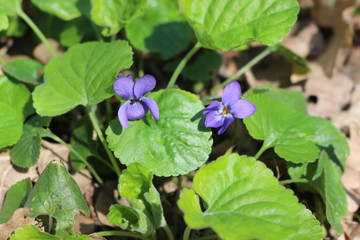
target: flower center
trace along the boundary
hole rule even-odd
[[[140,99],[134,98],[130,98],[132,99],[128,99],[130,100],[130,104],[133,104],[137,102],[140,102]]]
[[[229,113],[230,113],[230,109],[229,111],[225,106],[223,110],[222,109],[222,114],[225,115]]]

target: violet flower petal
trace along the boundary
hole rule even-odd
[[[218,111],[210,111],[206,117],[205,122],[205,126],[209,128],[209,127],[213,128],[217,128],[222,126],[224,124],[226,117],[222,116]]]
[[[147,93],[151,91],[155,88],[156,82],[155,78],[151,75],[144,75],[144,76],[138,79],[135,84],[134,87],[133,91],[136,98],[140,98],[144,96]]]
[[[234,120],[235,119],[231,116],[230,116],[226,118],[225,118],[224,122],[220,129],[219,128],[218,135],[219,135],[223,134],[228,127]]]
[[[236,104],[231,105],[229,109],[232,115],[236,118],[242,119],[250,116],[255,113],[256,109],[255,105],[249,101],[241,99],[234,103]]]
[[[240,85],[237,81],[233,81],[231,82],[225,86],[222,96],[222,102],[224,106],[228,108],[239,100],[241,96],[241,89]]]
[[[115,93],[122,97],[126,99],[134,98],[133,91],[134,84],[133,79],[131,75],[127,75],[129,76],[119,76],[114,83],[114,89]]]
[[[145,97],[144,97],[140,100],[143,101],[146,105],[147,107],[150,111],[155,120],[158,121],[159,119],[159,109],[157,104],[153,99]]]
[[[118,111],[118,116],[120,123],[124,129],[128,129],[128,122],[127,113],[127,109],[130,104],[130,101],[128,101],[121,105],[121,106]]]
[[[218,101],[214,101],[204,109],[202,114],[204,115],[210,113],[211,111],[215,111],[221,108],[222,104]]]
[[[144,103],[138,102],[132,102],[134,103],[130,103],[128,107],[126,113],[128,121],[129,120],[136,120],[140,119],[144,117],[147,111],[147,108]]]

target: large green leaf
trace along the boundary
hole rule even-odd
[[[61,238],[57,237],[45,232],[41,232],[36,226],[26,225],[22,228],[17,229],[11,237],[10,240],[23,240],[27,239],[38,240],[61,240]]]
[[[132,50],[126,41],[116,41],[111,43],[91,42],[77,45],[71,48],[60,58],[53,59],[45,68],[44,83],[38,86],[33,93],[34,105],[38,114],[48,116],[55,116],[65,113],[78,105],[92,106],[113,95],[112,85],[116,76],[119,71],[132,66]]]
[[[15,78],[20,81],[27,83],[35,84],[39,84],[40,83],[40,79],[38,74],[39,72],[42,68],[43,67],[41,63],[32,59],[19,59],[14,61],[6,62],[2,67],[3,71],[7,74]]]
[[[201,113],[204,107],[202,103],[196,95],[180,90],[168,89],[149,94],[148,97],[154,99],[158,104],[160,111],[160,119],[157,123],[149,113],[142,120],[136,121],[131,121],[127,130],[122,129],[118,119],[113,120],[106,131],[109,146],[115,153],[122,163],[128,165],[134,162],[139,163],[143,165],[156,175],[161,176],[165,176],[185,174],[199,167],[206,161],[211,150],[212,142],[210,129],[205,129]]]
[[[116,34],[124,26],[142,13],[142,11],[146,4],[146,0],[110,0],[106,1],[98,0],[92,0],[92,4],[91,17],[95,23],[101,26],[106,27],[103,32],[104,35],[109,35]]]
[[[259,162],[252,158],[235,154],[228,154],[203,167],[196,174],[194,180],[194,191],[185,189],[178,202],[179,207],[184,213],[185,222],[192,228],[198,229],[209,227],[213,228],[221,238],[229,240],[248,239],[259,239],[276,240],[280,239],[293,240],[318,240],[322,239],[322,230],[314,216],[302,205],[298,203],[298,199],[294,196],[293,192],[281,186],[273,174],[263,163]],[[199,196],[204,200],[206,209],[203,213],[200,207]]]
[[[0,224],[6,223],[12,216],[16,209],[23,207],[32,188],[32,184],[30,178],[27,178],[20,181],[19,181],[10,187],[6,194],[5,199],[2,206],[0,214]]]
[[[264,140],[262,150],[274,147],[275,152],[281,157],[288,161],[296,163],[309,162],[314,162],[319,156],[319,150],[313,140],[315,133],[314,125],[312,119],[308,116],[298,111],[292,107],[273,100],[272,97],[265,94],[252,94],[245,98],[255,104],[257,108],[255,114],[243,120],[251,136],[256,139]]]
[[[130,23],[126,25],[126,33],[129,40],[134,47],[145,52],[158,52],[163,59],[168,59],[178,54],[187,48],[190,42],[192,34],[191,28],[188,25],[183,17],[180,13],[177,1],[171,0],[147,0],[146,12],[145,10],[143,15],[134,20]]]
[[[5,30],[9,27],[9,22],[8,17],[4,14],[0,14],[0,31]]]
[[[289,174],[293,179],[304,178],[308,179],[309,182],[304,185],[300,185],[306,189],[318,192],[325,204],[326,217],[331,225],[337,233],[341,234],[343,231],[340,221],[347,216],[347,207],[346,194],[341,181],[341,176],[345,166],[345,162],[349,154],[349,148],[346,140],[339,130],[326,120],[318,117],[312,117],[316,130],[316,134],[314,140],[319,147],[323,150],[319,160],[310,164],[293,164],[289,166]]]
[[[6,77],[2,76],[0,79],[0,149],[4,147],[9,146],[14,144],[18,141],[22,134],[23,122],[26,117],[34,111],[31,104],[30,92],[25,86],[19,83],[10,80]]]
[[[60,18],[66,21],[71,20],[80,16],[85,12],[87,11],[90,5],[90,0],[50,0],[52,1],[44,0],[31,0],[33,4],[43,11],[47,12]]]
[[[64,167],[54,163],[50,163],[43,172],[40,177],[30,195],[25,205],[27,207],[31,210],[32,214],[31,216],[35,217],[41,215],[48,215],[55,218],[57,222],[56,227],[56,231],[62,231],[73,232],[74,218],[76,210],[81,210],[88,216],[90,212],[85,199],[76,183],[72,178]]]
[[[204,47],[216,50],[229,50],[250,42],[259,41],[268,45],[274,45],[281,41],[283,37],[287,35],[295,22],[299,11],[297,0],[285,0],[281,1],[275,0],[215,0],[180,0],[183,12],[188,21],[195,31],[198,40]]]
[[[22,0],[0,0],[0,14],[12,15],[16,14],[21,11],[22,11],[21,8]]]

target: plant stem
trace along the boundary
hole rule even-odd
[[[183,236],[183,240],[189,240],[191,229],[189,226],[187,226],[184,232]]]
[[[281,184],[281,185],[293,183],[305,183],[310,182],[306,179],[289,179],[287,180],[283,180],[278,182]]]
[[[75,150],[72,146],[68,144],[60,138],[54,134],[50,132],[50,133],[46,135],[55,141],[65,146],[66,147],[80,159],[86,166],[98,182],[98,183],[102,185],[103,184],[103,180],[101,178],[97,173],[95,170],[81,154]]]
[[[201,48],[201,44],[200,43],[196,43],[195,45],[186,55],[181,61],[178,65],[173,74],[168,84],[167,88],[169,88],[173,87],[178,77],[185,66],[186,64],[193,55]]]
[[[147,240],[147,238],[146,237],[142,235],[137,233],[130,232],[118,230],[116,231],[106,231],[96,232],[96,234],[103,237],[108,236],[125,236],[132,237],[140,239]]]
[[[263,144],[254,157],[255,159],[259,159],[259,158],[262,154],[264,152],[269,148],[269,145],[264,142]]]
[[[51,215],[49,215],[49,223],[48,225],[49,229],[48,231],[51,235],[51,230],[53,226],[53,216]]]
[[[274,51],[274,47],[267,47],[265,50],[258,55],[245,65],[236,72],[236,73],[221,84],[220,87],[223,87],[229,83],[237,79],[244,74],[244,73],[255,65],[263,59]]]
[[[98,29],[94,22],[89,18],[88,21],[89,21],[95,35],[98,41],[103,42],[105,41],[103,39],[102,36],[98,30]]]
[[[164,228],[165,232],[168,238],[168,240],[174,240],[174,237],[172,232],[167,224],[164,226]]]
[[[41,41],[46,47],[54,58],[58,57],[55,50],[54,49],[49,43],[44,35],[34,22],[21,10],[19,10],[18,14],[30,27],[38,37]]]
[[[109,158],[112,164],[117,175],[119,176],[121,175],[121,171],[117,163],[113,154],[109,148],[101,129],[100,129],[98,121],[92,109],[88,109],[88,113],[93,126],[99,138],[102,143]]]

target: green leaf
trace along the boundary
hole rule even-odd
[[[0,216],[0,224],[6,223],[6,222],[10,220],[12,216],[16,209],[17,209],[24,206],[26,200],[32,188],[32,184],[30,178],[27,178],[20,181],[19,181],[10,187],[10,188],[7,192],[1,209]]]
[[[319,150],[313,140],[315,133],[314,125],[312,119],[308,116],[287,105],[275,101],[269,96],[265,94],[255,94],[246,96],[246,99],[254,103],[257,108],[256,113],[243,120],[251,136],[256,139],[260,140],[264,140],[262,150],[274,147],[275,152],[281,157],[288,161],[296,163],[309,162],[314,162],[319,156]]]
[[[50,116],[60,115],[67,112],[78,105],[88,106],[92,106],[113,95],[113,82],[118,72],[132,65],[132,50],[126,41],[116,41],[111,43],[91,42],[77,45],[72,47],[60,58],[53,59],[45,68],[44,83],[36,87],[33,93],[34,105],[39,115]]]
[[[201,1],[195,0],[180,0],[183,12],[191,26],[195,31],[197,38],[203,47],[215,50],[229,50],[251,42],[258,41],[268,45],[274,45],[281,41],[290,31],[291,27],[295,23],[299,9],[297,0],[286,0],[282,1],[274,0],[257,0],[259,1],[247,0],[238,1],[230,0],[205,0]]]
[[[0,14],[0,31],[5,30],[9,27],[9,22],[8,17],[4,14]]]
[[[41,240],[61,240],[59,237],[51,235],[51,234],[44,232],[40,232],[40,231],[36,226],[26,225],[22,228],[17,229],[13,235],[11,236],[10,240],[22,240],[26,239]]]
[[[90,4],[89,0],[54,0],[50,1],[46,0],[31,0],[32,3],[40,9],[61,19],[67,21],[71,20],[80,16],[88,9]]]
[[[76,210],[81,210],[88,216],[90,212],[85,199],[76,183],[69,174],[65,168],[54,163],[50,163],[43,172],[40,177],[30,195],[25,205],[27,207],[32,211],[32,218],[41,215],[48,215],[55,218],[57,222],[56,227],[56,231],[64,231],[73,232],[74,218]]]
[[[105,27],[103,34],[106,35],[111,35],[115,34],[120,31],[123,26],[130,22],[141,14],[146,4],[146,0],[110,0],[106,1],[98,0],[92,0],[92,5],[91,16],[94,22],[99,25]]]
[[[60,41],[61,45],[68,47],[70,47],[81,42],[87,30],[88,32],[89,30],[89,21],[85,18],[79,18],[74,20],[67,23],[64,28],[60,35]]]
[[[153,232],[152,224],[150,222],[147,216],[141,211],[137,209],[130,207],[117,204],[118,205],[112,205],[110,208],[109,213],[107,216],[110,223],[119,226],[123,229],[125,229],[131,231],[136,231],[141,233],[145,235],[147,235]]]
[[[14,144],[18,141],[22,134],[23,122],[26,117],[34,111],[31,105],[31,98],[29,90],[23,85],[19,83],[11,81],[5,76],[1,76],[0,79],[0,149],[4,147],[9,146]]]
[[[21,11],[22,11],[21,8],[22,0],[0,0],[0,15],[6,14],[7,15],[14,15]]]
[[[196,229],[210,227],[214,229],[221,238],[229,240],[248,239],[259,239],[276,240],[280,239],[305,240],[318,240],[322,239],[322,230],[314,216],[303,205],[298,203],[298,199],[294,195],[292,191],[281,186],[271,171],[263,163],[259,162],[252,158],[235,154],[228,154],[203,167],[196,174],[194,180],[194,191],[185,189],[178,202],[179,207],[184,213],[185,221],[189,227]],[[206,210],[202,212],[199,200],[199,195],[206,204]]]
[[[165,176],[185,174],[197,168],[207,161],[210,152],[212,144],[211,134],[210,130],[205,128],[201,112],[205,108],[197,96],[181,90],[167,89],[149,94],[148,97],[154,99],[158,104],[160,111],[160,119],[157,123],[149,113],[141,120],[135,121],[131,121],[127,130],[122,129],[118,119],[113,120],[106,131],[109,146],[122,163],[126,165],[136,162],[146,167],[157,176]]]
[[[283,45],[281,44],[275,45],[277,46],[271,49],[274,49],[274,52],[282,56],[297,69],[303,73],[306,73],[310,71],[310,69],[306,60],[305,59],[289,49]]]
[[[2,67],[3,71],[7,74],[15,78],[20,81],[27,83],[34,84],[38,84],[40,83],[39,72],[43,67],[41,63],[32,59],[17,59],[19,60],[15,60],[8,62],[6,62]]]
[[[145,52],[158,52],[164,60],[168,59],[180,53],[186,49],[190,42],[192,35],[192,31],[179,11],[177,1],[169,0],[147,0],[146,10],[143,15],[134,20],[130,23],[126,25],[126,31],[127,37],[133,46],[138,49]]]
[[[9,26],[6,32],[6,36],[9,37],[20,37],[24,35],[26,31],[27,27],[24,22],[23,23],[19,16],[10,16],[9,19]]]

